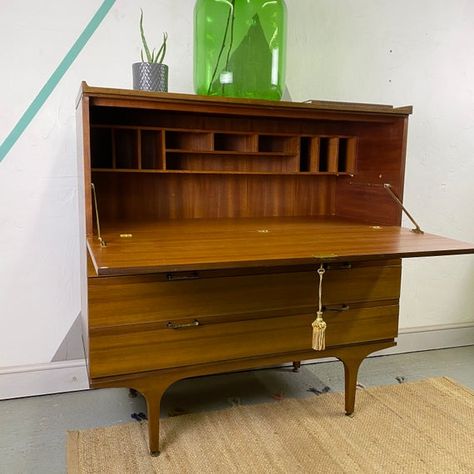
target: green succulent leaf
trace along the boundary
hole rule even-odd
[[[156,58],[156,62],[161,64],[163,61],[166,54],[166,53],[168,34],[165,32],[163,35],[163,42],[157,54]]]
[[[145,36],[143,24],[143,18],[144,14],[142,9],[140,9],[141,12],[139,25],[140,29],[140,33],[143,46],[141,53],[141,59],[144,63],[144,52],[148,63],[162,63],[164,59],[166,52],[167,43],[168,35],[166,32],[163,35],[163,42],[158,52],[155,52],[155,48],[150,52]]]
[[[143,11],[141,8],[140,25],[140,32],[144,50],[145,50],[145,54],[147,58],[148,62],[153,62],[152,59],[148,45],[145,37],[143,25]]]

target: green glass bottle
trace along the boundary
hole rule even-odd
[[[286,6],[284,0],[196,0],[194,15],[194,86],[197,94],[204,95],[280,100],[285,87],[286,45]]]

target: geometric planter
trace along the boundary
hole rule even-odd
[[[133,89],[138,90],[153,91],[168,92],[168,66],[161,63],[154,63],[141,62],[132,64],[133,80]]]

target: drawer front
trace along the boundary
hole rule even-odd
[[[249,315],[275,316],[311,312],[317,304],[318,277],[315,271],[298,271],[298,272],[204,278],[179,281],[164,281],[164,275],[89,278],[89,326],[91,330],[115,326],[148,324],[207,316],[217,320],[244,320]],[[349,269],[329,269],[326,273],[323,285],[323,301],[325,305],[399,300],[401,265],[387,265],[375,264],[371,266],[356,265]]]
[[[116,328],[91,335],[90,342],[90,376],[94,378],[127,373],[199,364],[240,358],[253,357],[311,349],[312,337],[311,323],[316,318],[312,313],[287,316],[251,319],[242,321],[215,323],[209,322],[193,327],[178,329],[167,328],[164,324],[158,329],[129,331],[126,327]],[[363,306],[339,313],[326,312],[325,317],[327,324],[326,347],[396,338],[398,323],[398,304],[383,306]]]

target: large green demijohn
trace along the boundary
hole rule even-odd
[[[196,0],[194,18],[194,86],[197,94],[204,95],[280,100],[285,87],[286,39],[286,6],[284,0]]]

